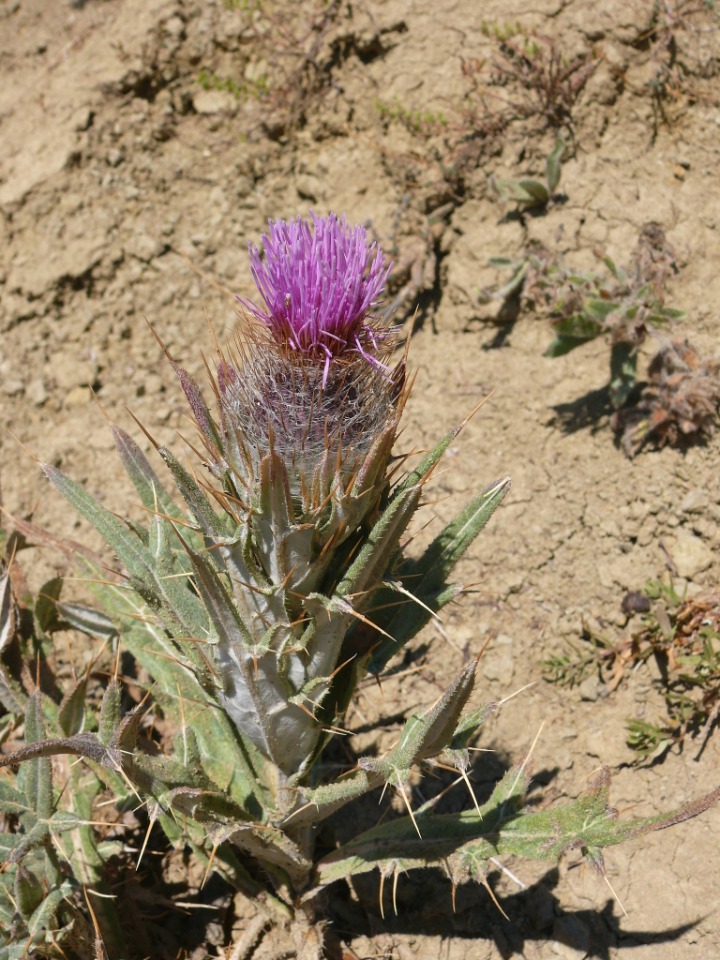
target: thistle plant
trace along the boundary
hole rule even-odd
[[[108,860],[122,856],[122,841],[94,829],[92,811],[112,772],[99,777],[88,767],[53,761],[36,747],[51,733],[55,743],[78,735],[94,722],[88,701],[92,663],[60,695],[59,669],[52,652],[54,632],[72,626],[89,637],[106,639],[115,630],[109,621],[78,605],[60,602],[61,580],[55,577],[43,585],[36,598],[28,598],[14,553],[21,539],[9,538],[13,548],[0,552],[0,740],[7,748],[23,730],[25,746],[13,754],[17,760],[28,758],[14,777],[7,768],[0,773],[0,857],[0,960],[18,960],[28,956],[59,957],[106,956],[95,952],[96,936],[92,921],[93,912],[102,920],[104,946],[116,957],[126,951],[114,897],[110,895]],[[113,785],[119,795],[128,792],[118,774]],[[83,890],[92,889],[92,906],[89,911]],[[21,591],[24,595],[22,605],[17,598]],[[105,827],[113,828],[112,816]],[[0,528],[0,546],[5,540]]]
[[[715,793],[667,817],[620,823],[607,803],[608,775],[604,770],[580,799],[548,810],[523,811],[522,800],[530,779],[527,760],[510,770],[482,806],[469,793],[467,811],[439,814],[431,804],[412,810],[411,775],[429,763],[450,767],[470,786],[470,743],[498,704],[469,707],[477,660],[466,663],[436,703],[408,718],[395,744],[379,756],[362,756],[344,776],[332,777],[321,762],[327,741],[339,731],[356,687],[369,671],[377,677],[424,625],[463,591],[451,572],[506,495],[509,477],[490,484],[441,530],[419,557],[406,553],[404,540],[429,478],[459,430],[451,431],[412,467],[393,450],[409,389],[404,356],[395,361],[396,336],[378,310],[389,267],[363,229],[333,216],[270,222],[262,253],[251,245],[250,259],[261,302],[241,301],[245,314],[235,347],[220,353],[212,385],[217,412],[212,413],[195,381],[171,358],[201,437],[203,472],[195,474],[164,446],[157,449],[183,502],[182,508],[166,490],[140,448],[121,428],[112,427],[119,456],[150,519],[146,525],[120,519],[52,466],[43,467],[50,481],[101,534],[118,559],[118,569],[100,574],[99,597],[123,648],[152,680],[147,696],[176,726],[174,745],[159,756],[142,749],[143,704],[121,717],[118,677],[109,680],[97,727],[57,738],[41,738],[2,759],[3,765],[63,753],[77,753],[97,775],[130,784],[173,843],[188,845],[277,919],[292,919],[303,933],[297,956],[323,956],[318,893],[332,881],[378,868],[383,878],[426,863],[443,865],[453,882],[485,880],[491,859],[507,853],[554,860],[566,849],[578,849],[602,872],[602,847],[694,815],[717,799]],[[316,827],[333,814],[374,790],[391,788],[403,798],[408,812],[359,835],[322,857],[315,854]]]

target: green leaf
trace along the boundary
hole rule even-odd
[[[62,578],[56,577],[45,583],[40,589],[33,610],[33,615],[36,629],[40,637],[44,637],[52,631],[58,624],[57,604],[63,584]]]
[[[135,535],[129,532],[125,525],[101,505],[79,485],[64,475],[54,467],[43,463],[42,468],[47,477],[66,499],[101,535],[106,542],[115,552],[130,574],[144,582],[147,580],[147,572],[151,562],[150,555]]]
[[[546,178],[548,187],[548,191],[551,196],[554,194],[561,178],[561,161],[565,148],[565,142],[561,136],[558,136],[555,146],[549,155],[546,162]]]
[[[112,677],[105,690],[101,704],[98,728],[98,738],[103,746],[109,746],[115,731],[121,723],[121,706],[122,688],[118,680]]]
[[[469,875],[477,875],[478,866],[494,855],[515,855],[537,860],[557,861],[567,850],[576,849],[602,871],[602,849],[649,832],[666,828],[698,815],[720,800],[719,788],[671,813],[623,822],[618,820],[616,811],[608,806],[609,770],[604,768],[581,797],[539,811],[523,812],[520,805],[529,781],[522,766],[508,772],[478,813],[473,809],[457,814],[426,815],[423,807],[415,813],[416,828],[410,817],[403,817],[367,831],[320,860],[316,866],[316,875],[319,885],[378,867],[385,873],[440,863],[450,865],[451,875],[457,875],[461,866]]]
[[[520,801],[526,790],[528,781],[523,768],[508,771],[487,802],[480,807],[479,813],[474,809],[457,814],[425,814],[422,809],[415,813],[415,823],[409,816],[401,817],[360,834],[338,849],[320,860],[316,866],[316,876],[321,886],[337,879],[366,872],[377,867],[391,871],[431,865],[442,862],[455,853],[466,843],[482,839],[486,858],[496,853],[498,832],[505,823],[518,815]]]
[[[25,793],[38,818],[42,820],[48,820],[52,813],[53,802],[52,797],[52,764],[50,759],[46,757],[39,757],[28,762],[28,770],[25,783]],[[29,699],[25,717],[25,742],[28,746],[41,742],[44,738],[44,729],[40,694],[36,690]]]
[[[620,304],[616,301],[593,298],[589,298],[584,301],[583,306],[586,315],[591,318],[600,321],[607,319],[607,317],[619,308]]]
[[[517,269],[520,264],[514,259],[506,257],[492,257],[488,259],[488,265],[495,266],[495,267]]]
[[[377,521],[337,589],[334,595],[345,598],[360,594],[379,584],[392,557],[396,551],[400,539],[417,509],[423,486],[419,485],[408,487],[393,497]]]
[[[343,807],[347,803],[388,782],[400,784],[408,769],[422,760],[438,756],[453,743],[454,737],[463,726],[460,715],[472,691],[477,661],[473,659],[462,671],[436,704],[424,713],[409,718],[396,746],[380,759],[367,757],[360,760],[355,774],[328,785],[302,790],[299,807],[285,821],[294,828],[317,823]]]
[[[406,560],[394,574],[418,601],[409,600],[398,607],[387,607],[373,616],[370,611],[371,619],[394,639],[383,638],[375,649],[368,670],[378,674],[393,655],[413,637],[430,620],[432,615],[457,596],[461,588],[448,583],[448,579],[458,562],[487,523],[510,489],[511,479],[507,477],[487,487],[464,508],[436,537],[419,560]],[[391,601],[392,593],[388,590],[378,597],[378,607]]]
[[[214,511],[208,499],[192,476],[186,471],[169,450],[163,447],[159,447],[158,452],[171,471],[173,477],[195,520],[205,535],[217,539],[222,539],[232,532],[229,525],[231,519],[227,516],[221,518]]]
[[[65,881],[59,886],[51,889],[28,921],[28,928],[32,937],[44,930],[51,924],[62,901],[73,894],[73,886],[70,881]]]
[[[163,612],[168,627],[180,628],[190,638],[201,638],[206,635],[208,623],[206,614],[198,597],[188,588],[185,582],[172,576],[177,570],[165,569],[137,537],[129,531],[125,525],[101,505],[78,484],[66,477],[52,466],[42,465],[45,474],[75,509],[96,528],[124,565],[133,581]],[[188,646],[188,655],[192,657],[197,653]],[[168,563],[173,562],[169,556]]]
[[[30,808],[24,794],[12,787],[6,778],[0,778],[0,812],[10,815],[14,814],[19,816],[28,812]]]
[[[58,713],[58,720],[61,730],[68,736],[72,736],[82,730],[85,720],[85,701],[87,693],[88,674],[76,682],[71,690],[66,693],[60,705]]]
[[[621,283],[626,281],[627,277],[624,271],[608,256],[603,256],[602,261],[607,267],[615,279]]]
[[[15,867],[14,890],[15,898],[20,914],[24,919],[28,919],[43,900],[44,894],[42,883],[34,873],[20,863]]]
[[[117,636],[117,626],[106,616],[93,608],[78,604],[65,602],[56,602],[56,609],[60,619],[61,625],[66,625],[94,637],[105,640]]]
[[[362,760],[358,764],[364,769],[384,771],[387,780],[394,770],[406,771],[422,760],[438,756],[451,742],[462,712],[473,689],[477,660],[473,660],[466,665],[437,703],[423,714],[413,716],[406,722],[397,744],[379,760],[370,759]]]
[[[562,335],[553,339],[545,351],[544,356],[552,358],[556,358],[566,354],[588,342],[587,339],[581,339]]]
[[[553,329],[559,335],[576,338],[585,341],[591,340],[604,333],[604,327],[599,321],[591,316],[583,314],[576,314],[553,322]]]
[[[467,421],[465,421],[450,432],[429,451],[415,468],[399,480],[392,492],[390,499],[390,504],[395,499],[401,496],[409,489],[426,482],[443,455],[465,426]]]
[[[115,425],[111,425],[115,445],[124,467],[138,493],[144,506],[150,511],[158,510],[167,516],[179,519],[184,519],[182,514],[160,482],[155,472],[147,459],[135,441],[123,430]]]
[[[538,181],[531,179],[522,179],[517,182],[520,190],[525,192],[529,198],[529,202],[533,205],[543,206],[547,204],[550,198],[550,195],[546,186]]]
[[[636,382],[637,360],[637,352],[632,344],[622,342],[611,345],[611,377],[609,390],[611,403],[616,410],[625,404]]]
[[[528,207],[546,204],[550,198],[547,189],[542,183],[535,180],[529,179],[516,180],[497,178],[493,178],[490,182],[498,194],[504,199]]]
[[[587,342],[591,341],[604,332],[603,324],[590,316],[583,314],[577,314],[552,323],[557,336],[547,348],[544,355],[550,357],[558,357],[566,354]]]
[[[616,811],[609,804],[610,770],[605,766],[578,799],[535,812],[525,814],[504,825],[498,846],[500,853],[518,855],[537,860],[557,860],[566,850],[578,848],[597,865],[602,865],[601,850],[632,838],[669,827],[699,815],[720,800],[720,788],[670,813],[621,822]]]
[[[201,750],[204,766],[214,783],[226,790],[249,809],[259,812],[270,803],[262,775],[263,760],[246,741],[238,743],[238,735],[224,712],[203,687],[195,672],[180,660],[177,647],[164,630],[147,622],[147,609],[133,592],[105,587],[105,596],[119,614],[127,616],[129,621],[122,630],[123,641],[137,661],[146,669],[155,682],[154,694],[167,706],[172,705],[177,722],[183,722],[181,699],[184,704],[185,722],[192,723]],[[257,797],[263,798],[263,802],[258,804]]]

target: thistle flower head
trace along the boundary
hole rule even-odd
[[[391,267],[386,264],[381,250],[376,243],[368,244],[366,230],[361,226],[349,227],[344,215],[339,219],[333,212],[324,218],[311,213],[312,225],[300,217],[288,221],[270,219],[268,234],[262,237],[266,255],[263,260],[258,248],[250,244],[251,271],[265,306],[238,298],[245,308],[268,329],[276,342],[306,357],[324,360],[324,383],[332,361],[354,353],[359,354],[373,366],[386,369],[377,356],[378,348],[387,333],[374,324],[371,314],[385,285]]]
[[[317,467],[330,458],[339,477],[352,477],[377,439],[396,430],[405,391],[404,359],[393,369],[388,362],[394,341],[393,330],[374,313],[390,270],[377,243],[369,243],[363,226],[349,227],[345,217],[311,215],[311,219],[270,220],[268,234],[263,237],[264,256],[250,243],[251,270],[265,307],[237,298],[256,323],[239,327],[236,349],[218,368],[217,389],[223,416],[223,429],[246,464],[232,467],[251,483],[261,460],[272,447],[288,467],[292,489],[308,485]]]

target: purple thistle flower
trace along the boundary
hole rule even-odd
[[[265,305],[264,310],[253,302],[238,298],[241,304],[272,333],[276,341],[309,358],[323,358],[325,363],[323,383],[327,381],[330,363],[348,351],[358,353],[373,366],[385,372],[389,369],[374,356],[386,333],[366,321],[377,303],[392,266],[386,266],[382,252],[376,243],[368,244],[366,231],[362,226],[348,227],[344,214],[340,219],[332,213],[322,218],[311,212],[312,226],[300,217],[288,221],[270,220],[268,235],[263,235],[265,258],[261,259],[259,249],[250,244],[251,272]]]

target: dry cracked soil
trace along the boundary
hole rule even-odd
[[[368,683],[347,719],[359,750],[393,736],[403,715],[432,702],[467,657],[493,639],[479,666],[478,697],[508,701],[480,743],[491,752],[474,770],[478,792],[532,746],[538,797],[574,796],[601,763],[613,768],[613,804],[642,814],[672,809],[718,785],[719,738],[688,742],[640,768],[626,742],[626,719],[662,720],[664,708],[652,662],[639,667],[613,692],[593,673],[577,688],[562,688],[543,681],[543,662],[589,630],[616,643],[629,628],[621,600],[671,570],[678,589],[696,593],[717,586],[720,557],[720,451],[716,442],[682,451],[646,449],[630,461],[614,442],[607,401],[608,346],[599,340],[556,360],[542,355],[552,335],[546,320],[524,309],[508,316],[481,293],[505,280],[490,257],[518,258],[531,242],[542,242],[586,270],[601,251],[626,263],[644,224],[660,223],[676,255],[668,300],[686,312],[682,330],[709,354],[716,349],[720,295],[720,209],[716,187],[720,156],[719,36],[717,15],[702,2],[507,0],[356,0],[352,3],[280,0],[0,0],[0,227],[3,253],[0,265],[0,465],[4,506],[59,535],[100,544],[46,486],[27,450],[63,469],[119,514],[134,508],[100,407],[150,449],[129,411],[160,441],[174,443],[187,426],[183,396],[148,324],[199,381],[214,349],[207,322],[225,343],[237,324],[233,295],[252,291],[246,243],[258,241],[270,218],[334,210],[365,226],[396,264],[390,293],[396,321],[411,338],[410,363],[418,377],[406,411],[402,450],[425,448],[491,395],[447,453],[427,509],[434,530],[482,486],[510,473],[513,491],[461,566],[461,579],[475,586],[436,629],[428,629],[382,690]],[[453,913],[450,884],[438,874],[400,877],[397,912],[379,910],[377,874],[338,896],[332,917],[351,958],[603,958],[613,960],[709,960],[720,955],[720,820],[715,808],[698,819],[608,851],[606,882],[571,854],[559,866],[509,862],[488,877],[507,919],[479,885],[460,888]],[[219,892],[220,913],[168,914],[176,945],[162,956],[230,956],[254,913],[251,903],[225,903]],[[497,69],[505,43],[531,36],[543,55],[559,50],[560,70],[579,57],[584,65],[548,100]],[[567,142],[558,197],[543,211],[520,214],[491,189],[491,177],[541,176],[559,128]],[[37,548],[26,565],[35,586],[65,561]],[[257,960],[295,954],[269,930],[252,944]]]

